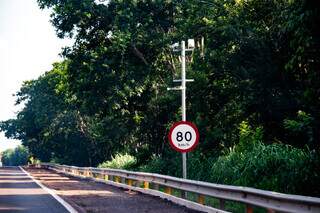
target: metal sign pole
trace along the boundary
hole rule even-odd
[[[186,121],[186,70],[185,51],[185,41],[182,41],[181,44],[181,84],[181,89],[182,107],[182,121]],[[182,166],[183,178],[186,179],[187,177],[187,166],[186,157],[186,153],[182,153]]]
[[[182,104],[181,108],[182,114],[182,121],[186,121],[186,83],[188,82],[192,82],[195,80],[191,79],[186,79],[186,51],[193,51],[193,49],[188,47],[188,49],[186,49],[185,41],[181,41],[181,49],[178,51],[181,52],[181,79],[177,79],[172,81],[175,82],[181,82],[181,86],[179,87],[167,88],[167,90],[181,90],[181,100]],[[187,179],[187,162],[186,164],[187,159],[186,152],[185,152],[183,153],[182,154],[182,177],[185,179]],[[176,44],[178,45],[174,47],[178,47],[180,45]]]

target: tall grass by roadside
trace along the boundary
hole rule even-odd
[[[222,156],[209,158],[202,156],[200,152],[195,152],[188,154],[188,178],[191,179],[215,183],[231,185],[245,186],[291,194],[296,194],[312,196],[320,196],[320,158],[318,152],[307,149],[299,149],[288,145],[280,144],[275,144],[267,145],[257,141],[249,148],[243,149],[236,146],[223,154]],[[146,164],[138,166],[136,158],[128,154],[116,154],[111,161],[107,161],[97,166],[100,168],[113,168],[131,170],[135,170],[181,177],[181,156],[177,153],[165,158],[155,157]]]
[[[288,145],[280,144],[274,144],[268,145],[261,143],[257,143],[247,150],[243,150],[235,148],[231,149],[222,156],[215,158],[204,160],[199,153],[192,153],[188,159],[188,178],[198,180],[222,184],[245,186],[285,193],[313,196],[320,196],[320,160],[319,153],[307,149],[299,149]],[[140,170],[151,172],[179,176],[181,175],[180,164],[179,158],[169,160],[167,159],[155,158],[146,165],[142,166]]]
[[[219,157],[217,161],[212,165],[210,172],[210,178],[208,181],[216,183],[235,185],[246,186],[262,189],[286,193],[319,196],[320,194],[320,161],[319,154],[313,151],[306,149],[298,149],[287,145],[279,144],[266,145],[261,143],[258,143],[250,150],[240,152],[233,149],[224,156]]]

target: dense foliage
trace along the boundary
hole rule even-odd
[[[158,172],[180,176],[180,155],[170,149],[166,140],[167,129],[173,122],[180,119],[180,95],[166,90],[180,74],[179,59],[169,45],[190,38],[195,38],[196,49],[188,56],[187,76],[196,80],[188,85],[187,102],[188,119],[199,127],[201,139],[198,149],[189,155],[189,176],[198,179],[204,179],[197,170],[210,168],[217,159],[217,164],[239,164],[239,175],[245,167],[241,167],[241,162],[230,161],[229,158],[252,159],[265,150],[272,163],[278,162],[277,153],[281,156],[286,156],[289,162],[282,165],[289,171],[291,167],[301,168],[294,162],[319,163],[318,158],[306,156],[309,149],[313,156],[318,156],[320,139],[320,65],[319,5],[313,0],[281,0],[277,1],[257,0],[164,0],[111,0],[99,5],[92,0],[38,0],[40,8],[52,8],[52,22],[59,37],[74,37],[74,45],[63,50],[64,62],[54,64],[54,68],[37,79],[25,83],[17,94],[17,104],[26,104],[15,119],[2,122],[0,127],[8,137],[20,139],[35,157],[45,161],[53,161],[69,164],[94,166],[107,160],[117,153],[129,153],[136,158],[135,164],[146,170],[156,167]],[[279,188],[271,183],[266,183],[265,188],[304,193],[300,190]],[[271,165],[267,162],[259,165],[261,170]],[[317,166],[305,171],[308,177]],[[248,180],[245,184],[262,187]],[[221,181],[211,176],[206,180]],[[248,126],[256,131],[245,131]],[[235,150],[223,157],[229,149]],[[212,167],[213,175],[219,172]],[[226,183],[233,183],[223,178]]]
[[[239,152],[232,150],[226,155],[219,158],[210,169],[210,177],[208,178],[211,182],[228,184],[232,185],[249,186],[257,188],[295,194],[302,194],[312,196],[319,196],[320,192],[320,188],[319,184],[320,178],[320,159],[318,154],[308,150],[302,150],[291,147],[287,145],[277,144],[270,145],[256,144],[251,150],[247,150],[243,152]]]
[[[22,146],[19,146],[14,149],[8,149],[2,152],[1,155],[1,161],[4,167],[5,166],[20,166],[27,165],[29,157],[29,154],[28,149]]]
[[[98,165],[99,168],[107,168],[124,169],[131,169],[135,167],[136,163],[136,159],[135,157],[128,154],[116,154],[115,157],[111,157],[113,158],[109,161],[104,162]]]
[[[262,144],[262,135],[261,128],[252,129],[247,123],[242,123],[240,130],[240,142],[235,146],[227,150],[218,157],[214,156],[206,157],[205,158],[197,153],[193,153],[189,155],[188,165],[189,177],[193,179],[208,181],[215,183],[244,186],[249,186],[262,189],[294,194],[302,194],[312,196],[320,196],[320,154],[314,150],[295,148],[289,145],[275,143],[271,145]],[[175,169],[180,167],[181,163],[172,158],[157,158],[138,168],[140,170],[149,172],[167,174],[177,176],[181,175],[181,170]],[[137,169],[136,166],[131,164],[130,169]]]

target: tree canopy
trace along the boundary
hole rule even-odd
[[[1,161],[4,167],[5,166],[20,166],[27,165],[29,156],[28,148],[27,150],[24,146],[19,146],[14,149],[8,149],[2,152],[0,156],[1,156]]]
[[[39,7],[52,9],[51,21],[59,38],[72,37],[75,41],[74,45],[63,50],[64,62],[55,63],[53,69],[34,80],[26,81],[16,95],[17,104],[26,104],[14,119],[1,122],[0,127],[7,137],[20,139],[33,156],[45,161],[50,161],[79,165],[96,165],[111,158],[117,152],[127,152],[137,157],[138,164],[144,164],[155,156],[166,158],[178,157],[178,154],[171,150],[167,142],[167,130],[173,122],[180,120],[180,95],[165,89],[173,85],[172,79],[180,76],[179,57],[171,49],[170,44],[191,38],[195,39],[196,47],[187,60],[187,77],[196,81],[189,84],[187,92],[187,119],[195,123],[200,131],[201,138],[199,146],[194,154],[204,158],[208,156],[217,156],[240,142],[241,127],[246,124],[255,129],[259,128],[263,133],[262,141],[267,144],[276,143],[284,143],[300,148],[307,146],[311,149],[319,150],[320,106],[320,37],[318,27],[320,23],[319,6],[316,1],[306,0],[283,0],[277,1],[255,0],[164,0],[111,0],[106,4],[98,4],[92,0],[38,0]]]

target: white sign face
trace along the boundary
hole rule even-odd
[[[180,152],[188,152],[194,149],[198,142],[199,138],[199,134],[197,129],[195,125],[189,122],[185,122],[181,121],[183,122],[178,122],[173,125],[170,130],[169,136],[169,140],[172,147],[176,150]]]

